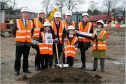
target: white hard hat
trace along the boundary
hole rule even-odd
[[[72,11],[66,11],[65,15],[69,15],[72,16]]]
[[[54,13],[54,17],[61,17],[61,13],[57,11],[57,12]]]
[[[29,12],[28,8],[27,7],[23,7],[21,10],[21,12]]]
[[[45,10],[41,10],[37,13],[45,13]]]
[[[103,20],[98,20],[97,23],[101,23],[103,26],[104,24]]]
[[[67,30],[75,30],[75,27],[71,25],[72,26],[69,26]]]
[[[90,15],[86,12],[82,14],[82,18],[84,16],[88,16]]]
[[[45,23],[44,21],[44,26],[51,26],[50,22],[46,21]]]

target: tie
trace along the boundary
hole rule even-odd
[[[27,20],[25,18],[25,26],[27,29]]]
[[[56,22],[57,25],[59,25],[59,22]]]

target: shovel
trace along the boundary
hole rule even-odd
[[[55,65],[58,67],[62,68],[66,68],[70,65],[66,64],[60,64],[60,61],[58,52],[57,43],[55,43],[56,48],[56,52],[58,64]]]
[[[69,67],[69,65],[67,64],[63,64],[64,69],[65,68]],[[66,42],[64,42],[64,50],[66,46]],[[65,62],[67,60],[65,56]],[[66,56],[66,53],[65,54]]]
[[[60,64],[59,59],[60,61],[58,53],[57,43],[55,43],[56,48],[56,52],[57,60],[58,64],[56,64],[57,67],[61,67],[62,69],[62,64]]]

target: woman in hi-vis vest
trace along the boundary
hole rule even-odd
[[[40,54],[39,48],[38,45],[38,41],[41,27],[42,29],[43,27],[43,25],[45,21],[47,21],[45,17],[45,11],[44,10],[40,10],[38,14],[38,17],[33,19],[34,28],[32,30],[32,40],[33,38],[32,49],[33,47],[36,51],[35,60],[35,70],[38,71],[39,71],[41,66],[40,61],[40,57],[41,59]]]
[[[108,37],[108,33],[105,29],[104,31],[104,22],[102,20],[98,20],[100,21],[97,21],[97,27],[98,28],[94,29],[94,34],[93,32],[94,39],[92,49],[92,55],[94,58],[93,71],[96,71],[98,63],[98,58],[100,60],[101,70],[103,73],[104,71],[104,67],[106,55],[107,46],[105,41]]]
[[[86,37],[80,37],[79,35],[78,40],[78,48],[80,49],[81,55],[82,66],[81,69],[86,70],[86,51],[87,51],[90,46],[91,48],[91,39]],[[89,21],[89,14],[87,13],[83,13],[82,16],[82,21],[78,23],[78,29],[81,33],[82,32],[90,34],[93,34],[93,26],[92,22]]]
[[[41,58],[41,68],[42,70],[47,68],[50,67],[51,68],[53,64],[53,43],[55,36],[54,31],[52,30],[50,22],[46,22],[45,21],[44,26],[40,31],[39,43],[39,47]]]

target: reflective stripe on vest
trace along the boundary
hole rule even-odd
[[[92,50],[106,50],[107,49],[105,41],[98,41],[97,45],[98,44],[96,47],[96,41],[93,42]],[[105,30],[102,30],[98,36],[98,38],[102,39],[107,33]]]
[[[31,35],[31,29],[33,28],[33,24],[31,20],[28,21],[27,28],[25,26],[22,20],[20,19],[16,19],[17,26],[16,37],[16,42],[27,42],[31,43],[32,42]]]
[[[65,21],[67,20],[62,21],[64,22],[65,29],[67,30],[70,25]],[[72,26],[76,27],[75,26],[75,22],[72,21]]]
[[[72,39],[71,44],[69,40],[67,40],[66,44],[65,44],[65,57],[71,56],[72,57],[75,58],[75,54],[76,54],[76,47],[74,45],[77,42],[78,38],[75,35],[72,40]],[[68,38],[67,39],[68,39]]]
[[[35,29],[34,27],[33,37],[35,38],[39,38],[40,28],[44,27],[42,26],[44,25],[40,22],[39,18],[34,18],[34,23]]]
[[[64,27],[62,21],[60,19],[60,23],[59,34],[58,33],[59,37],[60,43],[62,43],[62,39],[63,29]],[[56,26],[55,21],[51,21],[52,28],[54,31],[57,36],[57,30]]]
[[[40,18],[34,18],[34,22],[35,28],[42,28],[43,26],[39,19]]]
[[[39,46],[40,54],[46,54],[53,55],[53,49],[52,51],[53,47],[53,44],[49,44],[45,43],[45,33],[41,32],[42,39],[43,43],[39,43]]]
[[[79,31],[84,32],[90,33],[91,27],[92,27],[92,23],[90,22],[87,23],[84,29],[83,27],[83,23],[81,21],[78,25],[79,29]],[[78,41],[85,42],[91,42],[91,40],[87,38],[83,37],[84,38],[80,37],[82,38],[78,38]]]

